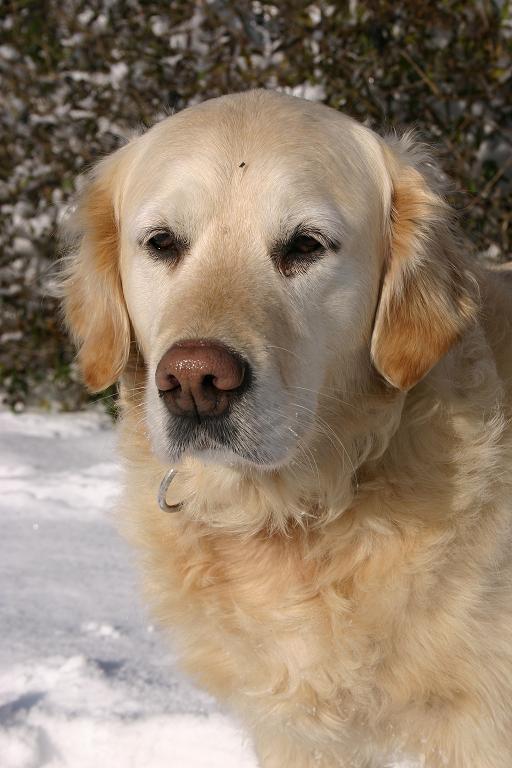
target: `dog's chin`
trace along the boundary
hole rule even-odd
[[[276,472],[286,467],[292,462],[297,452],[297,443],[269,447],[254,445],[246,447],[238,444],[236,446],[208,439],[192,440],[185,444],[179,443],[168,436],[164,439],[156,435],[152,442],[153,453],[165,465],[178,466],[187,459],[192,459],[206,465],[226,467],[243,472]]]

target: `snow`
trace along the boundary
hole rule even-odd
[[[0,411],[0,621],[2,640],[0,647],[0,768],[99,768],[258,768],[250,740],[231,716],[221,712],[217,703],[205,693],[196,689],[180,672],[168,640],[153,625],[142,603],[133,554],[116,530],[111,513],[119,487],[119,468],[115,460],[113,431],[105,415],[94,412],[69,414],[13,413]]]
[[[256,768],[257,764],[249,740],[234,720],[221,712],[212,698],[197,689],[179,672],[170,646],[149,619],[140,599],[134,557],[115,528],[110,512],[118,492],[119,468],[116,464],[112,429],[106,417],[96,413],[54,414],[0,412],[0,621],[2,640],[0,647],[0,768],[97,768],[104,765],[119,768]]]

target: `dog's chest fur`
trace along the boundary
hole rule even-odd
[[[467,643],[470,613],[480,610],[481,591],[475,588],[474,556],[454,542],[454,533],[441,526],[402,526],[363,515],[360,510],[348,513],[320,535],[254,536],[245,539],[206,531],[198,524],[155,516],[145,536],[149,548],[150,582],[157,598],[161,619],[174,630],[186,667],[196,680],[247,717],[253,730],[293,726],[294,736],[306,746],[344,742],[345,751],[369,735],[384,748],[406,747],[419,736],[407,724],[419,712],[427,729],[429,720],[465,704],[471,697],[465,683],[473,674],[476,656]],[[458,630],[452,633],[454,612]]]

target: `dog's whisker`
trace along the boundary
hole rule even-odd
[[[362,413],[364,412],[357,408],[353,404],[337,396],[328,394],[321,389],[317,391],[311,388],[295,385],[289,385],[290,389],[294,389],[302,391],[309,392],[320,397],[327,398],[350,408],[351,408],[358,413]]]
[[[356,483],[356,487],[358,487],[357,471],[349,452],[340,437],[330,425],[326,422],[313,410],[301,404],[294,404],[296,407],[301,408],[312,414],[316,423],[321,427],[326,437],[331,440],[334,448],[335,442],[339,444],[351,467]],[[330,434],[331,438],[328,438]]]

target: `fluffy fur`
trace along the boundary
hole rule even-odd
[[[78,209],[77,246],[69,257],[64,284],[66,319],[80,348],[79,360],[87,385],[97,391],[121,377],[120,449],[124,457],[125,479],[120,515],[128,534],[142,551],[148,593],[163,624],[171,628],[189,674],[238,712],[252,732],[262,768],[383,768],[393,756],[420,756],[426,768],[509,768],[512,763],[512,602],[511,513],[512,293],[508,274],[478,272],[466,255],[428,159],[410,136],[384,140],[332,109],[269,92],[257,91],[213,100],[168,118],[97,166]],[[180,451],[169,435],[168,416],[157,394],[153,376],[160,357],[177,339],[216,338],[241,351],[252,362],[256,385],[240,407],[236,445]],[[342,244],[296,277],[279,275],[268,253],[284,231],[304,219]],[[154,261],[141,246],[142,233],[164,221],[185,236],[191,247],[177,266]],[[169,500],[183,502],[179,513],[165,516],[156,505],[157,489],[164,471],[174,462],[180,469]]]

